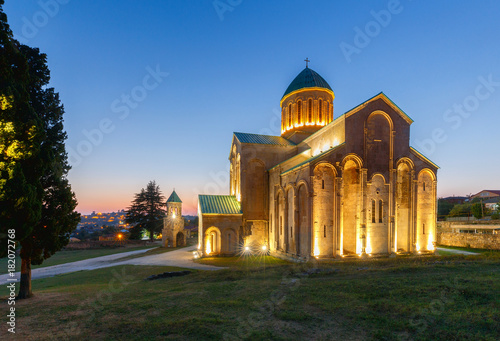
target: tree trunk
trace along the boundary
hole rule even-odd
[[[31,258],[22,258],[21,269],[21,277],[19,295],[18,293],[17,299],[24,299],[32,297],[31,276]]]

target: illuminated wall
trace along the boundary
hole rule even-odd
[[[325,257],[330,257],[334,255],[334,222],[335,174],[334,169],[331,165],[321,164],[314,169],[313,186],[314,193],[313,200],[314,233],[313,238],[314,256]]]
[[[343,168],[343,187],[342,216],[342,240],[343,254],[349,254],[360,253],[362,248],[361,241],[357,239],[360,234],[360,202],[361,186],[360,169],[358,164],[353,160],[347,160]]]
[[[411,250],[410,235],[410,226],[412,225],[411,212],[412,195],[411,186],[411,179],[412,177],[410,169],[411,165],[409,162],[402,162],[397,166],[396,189],[395,201],[396,213],[396,217],[395,238],[396,244],[394,247],[394,252],[408,252]]]
[[[416,251],[434,250],[436,219],[436,188],[434,178],[434,174],[429,169],[424,169],[418,173],[417,194],[417,216],[415,230]]]
[[[305,183],[299,185],[297,197],[298,197],[298,210],[297,237],[296,246],[297,254],[302,255],[309,255],[311,251],[311,235],[309,207],[309,196],[307,187]]]
[[[294,195],[295,195],[293,187],[289,186],[286,189],[286,204],[287,208],[286,219],[286,224],[283,232],[285,237],[286,245],[285,250],[292,252],[295,250],[295,240],[294,236],[295,218],[295,208]]]
[[[365,252],[368,254],[381,254],[390,252],[389,237],[389,207],[390,203],[389,198],[389,186],[386,182],[383,176],[379,174],[375,174],[372,179],[367,185],[367,194],[366,209],[368,213],[366,221],[365,244]]]

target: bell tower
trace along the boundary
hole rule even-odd
[[[172,193],[167,200],[166,205],[166,216],[164,217],[162,235],[162,245],[165,247],[173,247],[186,245],[186,234],[184,230],[184,220],[182,216],[182,202],[177,194],[174,189]]]

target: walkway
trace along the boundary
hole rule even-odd
[[[441,247],[438,247],[436,248],[438,252],[441,251],[443,251],[457,254],[472,255],[478,255],[481,253],[466,251],[458,250],[454,249],[450,249]]]
[[[222,268],[201,264],[193,263],[193,256],[192,252],[196,249],[196,245],[156,255],[147,256],[121,261],[119,259],[132,255],[143,253],[151,249],[140,250],[121,253],[105,256],[88,259],[75,262],[40,268],[32,270],[32,280],[41,278],[50,277],[61,274],[85,270],[91,270],[108,267],[127,264],[136,265],[172,266],[200,270],[218,270]],[[0,285],[11,283],[8,279],[10,275],[0,275]],[[20,279],[20,272],[16,272],[15,278]]]

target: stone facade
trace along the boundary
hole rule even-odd
[[[241,224],[241,215],[203,215],[200,221],[199,234],[199,240],[200,246],[203,246],[202,252],[204,256],[221,255],[232,255],[236,253],[239,247],[239,232]]]
[[[291,84],[306,84],[301,88],[287,91],[282,99],[282,137],[238,133],[234,134],[229,157],[230,165],[230,193],[241,205],[241,217],[232,227],[237,234],[241,246],[261,247],[270,250],[274,255],[305,260],[311,257],[326,258],[352,255],[433,252],[436,234],[436,176],[438,167],[409,145],[411,119],[385,95],[381,93],[333,120],[333,92],[322,78],[320,84],[326,84],[323,89],[306,79],[297,81],[304,71]],[[230,222],[220,217],[220,221],[215,217],[207,226],[221,226]],[[320,76],[311,71],[315,80]],[[206,241],[200,240],[201,248]]]

